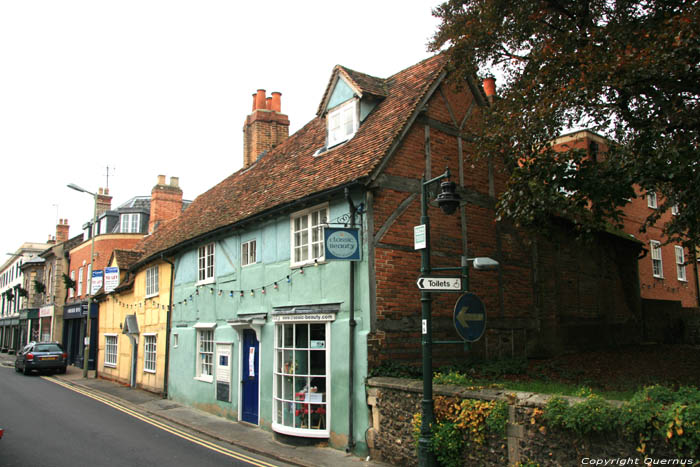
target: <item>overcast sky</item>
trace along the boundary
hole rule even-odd
[[[193,199],[242,166],[242,124],[252,105],[252,94],[259,88],[282,92],[282,111],[290,118],[290,135],[313,118],[334,65],[338,64],[384,78],[429,56],[425,46],[438,25],[430,10],[441,2],[425,0],[321,1],[109,1],[0,1],[0,201],[1,205],[0,254],[13,252],[24,242],[44,242],[55,233],[56,219],[67,218],[71,237],[80,233],[82,224],[92,219],[92,197],[66,188],[71,182],[93,192],[107,185],[107,166],[113,209],[136,195],[149,195],[160,174],[179,177],[185,199]]]

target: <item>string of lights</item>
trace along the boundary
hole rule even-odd
[[[220,288],[213,284],[209,284],[197,285],[194,292],[184,299],[172,304],[174,310],[178,306],[185,306],[194,301],[196,297],[207,292],[212,295],[243,298],[247,295],[253,297],[257,294],[265,295],[270,291],[275,291],[279,290],[281,284],[291,284],[293,275],[297,274],[304,275],[304,266],[291,271],[285,276],[279,279],[258,287],[250,289],[236,289]],[[119,306],[129,309],[139,309],[145,307],[149,307],[158,309],[167,310],[170,305],[164,305],[154,299],[146,298],[138,302],[127,303],[112,295],[112,299]],[[314,266],[318,266],[318,261],[314,260]]]

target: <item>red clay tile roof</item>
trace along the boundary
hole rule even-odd
[[[120,269],[125,270],[129,268],[139,260],[145,251],[138,249],[127,250],[123,249],[115,249],[112,254],[114,258],[116,258],[117,263]],[[141,245],[139,243],[137,246]]]
[[[446,63],[444,55],[436,55],[404,70],[382,81],[386,89],[386,96],[365,119],[352,139],[315,157],[315,153],[326,144],[326,124],[324,118],[316,117],[294,134],[262,157],[247,169],[237,171],[209,190],[196,198],[180,216],[143,240],[138,246],[146,252],[141,259],[145,261],[159,253],[277,207],[354,182],[363,182],[381,162],[416,110],[418,104],[441,74]],[[377,79],[351,71],[353,77],[369,88],[369,82]]]

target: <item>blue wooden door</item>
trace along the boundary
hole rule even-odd
[[[242,381],[241,388],[242,392],[241,399],[242,404],[241,413],[241,420],[258,425],[259,405],[259,344],[255,332],[251,330],[243,330],[242,361]]]

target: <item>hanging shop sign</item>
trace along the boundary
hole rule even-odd
[[[359,228],[347,228],[325,227],[324,232],[325,260],[340,260],[359,261],[361,258],[361,248]]]

